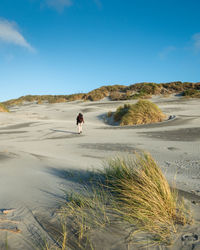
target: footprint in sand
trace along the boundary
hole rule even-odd
[[[184,234],[181,239],[182,239],[184,245],[196,244],[196,243],[200,242],[200,236],[198,234],[192,233],[187,233],[189,234]]]

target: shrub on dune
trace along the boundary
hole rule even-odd
[[[134,125],[143,124],[154,123],[163,121],[165,117],[166,117],[158,107],[157,105],[147,100],[140,100],[135,104],[129,105],[125,104],[124,106],[120,106],[116,111],[114,117],[115,121],[119,121],[121,126],[128,125]]]
[[[48,103],[52,104],[57,103],[62,103],[66,102],[66,99],[62,97],[53,97],[48,99]]]
[[[8,109],[4,104],[0,103],[0,112],[8,112],[9,110]]]
[[[200,91],[196,89],[187,89],[189,90],[185,90],[183,93],[183,96],[187,98],[200,98]]]
[[[125,93],[118,91],[114,91],[110,93],[110,96],[109,96],[112,101],[125,100],[126,100],[128,99],[128,95]]]

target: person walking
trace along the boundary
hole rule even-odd
[[[82,132],[82,126],[84,122],[84,119],[82,113],[79,113],[76,120],[77,120],[78,132],[80,135]]]

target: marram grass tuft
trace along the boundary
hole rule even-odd
[[[59,211],[62,227],[59,238],[55,239],[56,244],[60,246],[60,249],[94,249],[95,244],[91,237],[91,233],[95,233],[97,238],[100,231],[116,225],[123,231],[125,227],[130,229],[127,236],[127,241],[144,246],[148,243],[153,244],[169,245],[173,240],[174,235],[177,231],[177,225],[184,225],[191,222],[190,214],[174,189],[171,189],[161,170],[149,153],[140,153],[133,156],[122,156],[114,158],[105,162],[103,171],[93,173],[82,185],[81,193],[66,193],[66,202]],[[134,236],[138,237],[136,232],[145,233],[143,238],[140,241],[134,242]],[[57,248],[52,248],[46,246],[42,249],[48,250]]]
[[[104,170],[107,185],[116,198],[116,207],[115,209],[125,220],[134,225],[141,231],[145,231],[151,233],[158,242],[169,243],[171,238],[172,234],[176,232],[176,225],[179,224],[184,225],[190,221],[187,212],[184,208],[183,201],[178,201],[178,197],[175,190],[171,189],[161,170],[150,155],[151,154],[145,153],[143,154],[137,154],[135,159],[131,158],[117,158],[109,161]]]
[[[135,104],[129,105],[125,104],[124,106],[120,106],[116,111],[114,117],[115,121],[119,121],[121,126],[128,125],[133,125],[146,124],[159,122],[163,121],[165,117],[166,117],[158,107],[157,105],[147,100],[140,100]]]

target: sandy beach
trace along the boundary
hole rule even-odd
[[[80,190],[80,185],[67,175],[66,172],[79,173],[80,177],[89,169],[101,169],[103,160],[121,153],[131,154],[137,151],[148,151],[160,165],[169,183],[173,184],[175,179],[177,189],[181,190],[181,194],[185,197],[187,203],[190,204],[194,219],[194,223],[178,233],[174,245],[169,249],[200,249],[200,125],[200,101],[196,99],[184,99],[179,96],[172,95],[166,98],[155,96],[151,99],[168,117],[172,116],[173,118],[160,123],[147,125],[123,127],[108,125],[106,115],[108,111],[115,111],[117,107],[124,103],[131,103],[127,101],[110,101],[106,99],[96,102],[83,102],[79,101],[73,102],[53,104],[44,103],[39,105],[35,103],[25,103],[20,106],[15,106],[11,108],[9,113],[0,113],[0,214],[1,218],[0,225],[0,249],[4,248],[6,240],[10,249],[34,249],[34,243],[45,237],[49,240],[53,240],[51,236],[46,230],[42,221],[55,221],[55,209],[62,203],[64,196],[64,190]],[[97,243],[97,249],[129,249],[121,241],[125,235],[107,240],[105,232],[103,243]],[[84,114],[85,123],[83,127],[83,134],[79,135],[76,126],[76,116],[80,111]],[[151,249],[161,249],[157,246]],[[135,246],[131,247],[136,250]]]

